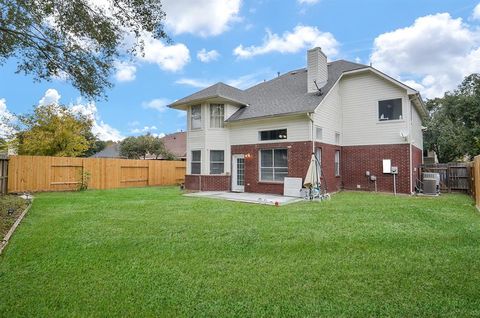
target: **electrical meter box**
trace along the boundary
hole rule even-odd
[[[392,166],[391,169],[391,174],[398,174],[398,167],[396,166]]]

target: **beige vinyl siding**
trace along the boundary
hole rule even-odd
[[[412,105],[411,108],[411,112],[412,120],[410,136],[411,134],[411,140],[412,144],[419,148],[423,150],[423,139],[422,124],[422,120],[416,108]]]
[[[397,144],[409,142],[399,136],[402,129],[409,131],[408,118],[409,118],[410,104],[406,90],[401,88],[370,72],[367,72],[358,74],[346,76],[340,81],[340,91],[343,117],[342,122],[343,132],[341,138],[342,145],[347,146],[356,145]],[[402,120],[380,122],[378,119],[378,101],[397,98],[402,98]]]
[[[323,134],[321,142],[329,144],[335,144],[335,133],[338,132],[340,133],[340,142],[342,138],[341,134],[342,128],[342,119],[341,98],[339,92],[339,86],[335,85],[314,112],[313,117],[314,125],[322,128]],[[315,139],[315,130],[313,135]]]
[[[310,133],[310,121],[306,114],[297,116],[273,117],[262,119],[250,120],[235,122],[229,124],[230,130],[230,145],[236,145],[266,143],[287,142],[304,141],[311,140]],[[259,141],[259,132],[265,130],[273,130],[276,129],[287,129],[287,139],[270,141]]]
[[[210,128],[210,103],[201,103],[202,113],[202,130],[187,130],[187,174],[191,174],[191,151],[196,150],[201,150],[201,174],[210,174],[210,150],[224,150],[224,160],[225,174],[230,173],[230,148],[228,128]],[[225,103],[224,117],[227,118],[236,111],[237,107]],[[188,129],[190,126],[190,108],[189,106],[187,119]],[[213,103],[222,103],[217,101],[216,101]]]

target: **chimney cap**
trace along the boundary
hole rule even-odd
[[[309,53],[314,51],[318,51],[324,55],[326,57],[327,57],[325,53],[322,51],[321,47],[317,47],[319,46],[312,48],[307,51]]]

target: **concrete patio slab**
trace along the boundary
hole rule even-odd
[[[276,204],[280,206],[296,202],[302,201],[301,198],[281,196],[281,195],[266,194],[256,193],[241,193],[222,191],[204,191],[198,192],[185,194],[185,196],[196,197],[202,197],[218,199],[241,202],[260,204],[271,205],[276,205]]]

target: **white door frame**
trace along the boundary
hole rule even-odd
[[[232,183],[231,188],[233,192],[244,192],[245,190],[244,184],[245,180],[245,156],[242,154],[235,154],[233,155],[232,156],[232,179],[231,177]],[[237,165],[237,160],[239,159],[243,159],[243,184],[238,185],[238,181],[237,174],[238,176]]]

